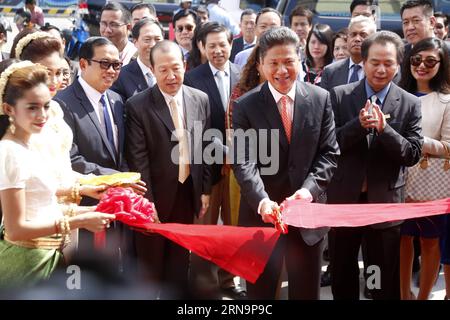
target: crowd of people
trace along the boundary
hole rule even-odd
[[[160,222],[171,223],[269,227],[276,223],[275,214],[285,199],[334,204],[360,204],[364,215],[364,204],[418,202],[450,197],[450,69],[447,15],[434,12],[430,0],[407,0],[400,8],[404,38],[390,31],[377,30],[375,5],[370,0],[353,0],[349,9],[351,18],[346,29],[334,30],[327,24],[313,24],[313,12],[298,5],[289,15],[289,26],[283,26],[281,14],[270,6],[259,11],[243,10],[238,26],[216,0],[211,0],[194,11],[186,0],[173,15],[174,41],[167,40],[152,4],[139,3],[129,11],[119,2],[109,2],[100,10],[100,37],[91,37],[81,46],[77,62],[64,57],[64,37],[56,27],[39,23],[21,30],[14,40],[11,52],[0,61],[0,196],[2,219],[0,230],[0,288],[29,288],[51,280],[55,271],[95,251],[95,236],[100,232],[106,235],[106,246],[102,249],[116,273],[133,275],[154,299],[217,299],[223,294],[235,299],[278,299],[283,267],[287,270],[289,299],[320,300],[320,286],[330,285],[334,300],[360,299],[358,256],[362,250],[365,268],[378,266],[381,280],[378,286],[366,286],[365,294],[375,300],[428,299],[443,264],[447,298],[450,294],[450,223],[448,215],[399,220],[358,227],[341,227],[309,229],[288,226],[288,233],[281,235],[260,278],[253,284],[244,281],[159,235],[139,233],[116,221],[115,215],[96,211],[96,204],[109,186],[83,184],[83,178],[130,171],[141,173],[141,181],[125,185],[154,203]],[[420,254],[420,280],[417,298],[412,292],[413,264]],[[441,187],[438,195],[422,172],[434,170],[433,183]],[[323,275],[321,271],[324,246],[329,255],[329,266]],[[429,197],[423,198],[412,185],[427,185]],[[241,141],[238,132],[258,132]],[[0,26],[0,42],[7,37]]]

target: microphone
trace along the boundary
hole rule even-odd
[[[373,105],[376,104],[377,97],[378,96],[374,95],[370,97],[370,99],[371,103],[368,110],[368,114],[372,115],[373,113]],[[374,134],[375,134],[375,129],[370,127],[369,132],[370,138],[369,136],[370,142],[372,142]]]

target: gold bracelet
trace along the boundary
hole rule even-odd
[[[76,205],[72,203],[67,205],[65,210],[63,210],[64,216],[69,217],[69,218],[74,216],[76,215],[75,210]]]
[[[80,185],[79,183],[75,183],[72,188],[71,193],[72,200],[74,203],[79,204],[81,200],[80,189]]]

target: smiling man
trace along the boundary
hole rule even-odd
[[[206,145],[194,140],[194,127],[202,133],[210,127],[210,115],[207,95],[200,91],[183,85],[185,66],[181,50],[175,43],[165,40],[157,43],[150,53],[151,68],[156,80],[156,85],[130,98],[126,103],[127,117],[127,158],[131,170],[140,172],[143,179],[150,187],[145,196],[154,203],[161,222],[192,224],[195,216],[202,217],[208,208],[210,188],[210,167],[202,163],[194,163],[194,154],[202,154]],[[155,299],[158,295],[162,299],[188,298],[188,281],[189,251],[159,235],[145,235],[136,232],[136,249],[138,261],[138,279],[149,285],[150,290],[155,289]]]
[[[328,92],[316,86],[296,81],[301,66],[297,50],[299,41],[295,32],[285,27],[276,27],[262,34],[259,41],[260,49],[260,62],[267,81],[236,101],[233,108],[233,127],[236,133],[240,128],[245,131],[254,129],[260,134],[269,131],[269,138],[274,133],[279,156],[272,160],[276,163],[268,164],[264,158],[250,159],[251,152],[247,145],[244,150],[234,150],[238,157],[234,162],[233,169],[241,190],[239,225],[248,227],[261,226],[271,227],[274,222],[272,213],[282,201],[289,197],[306,201],[319,201],[326,189],[336,167],[336,158],[339,152],[335,136],[333,116]],[[297,228],[289,226],[289,234],[281,235],[264,271],[255,284],[247,283],[248,299],[274,299],[279,288],[279,279],[285,257],[289,286],[289,299],[319,300],[319,285],[323,237],[329,228],[309,229]],[[270,150],[276,155],[271,139],[264,139],[257,134],[249,144]],[[270,165],[278,165],[278,171],[272,175],[264,175],[261,169]]]
[[[361,50],[365,75],[365,79],[331,89],[330,94],[335,118],[337,139],[342,153],[338,163],[338,168],[328,189],[328,203],[397,203],[404,202],[405,168],[414,165],[420,160],[423,139],[421,135],[421,113],[419,99],[398,87],[393,81],[403,55],[403,43],[399,36],[389,31],[380,31],[364,40]],[[334,245],[331,254],[331,276],[333,297],[337,300],[359,300],[359,277],[358,256],[359,248],[363,238],[366,245],[367,266],[377,266],[380,283],[371,290],[372,296],[375,300],[396,300],[400,298],[399,271],[400,225],[403,221],[395,221],[360,227],[337,227],[330,230],[334,236]]]
[[[198,89],[208,94],[211,111],[211,127],[220,130],[222,137],[216,137],[215,142],[220,145],[219,149],[225,149],[224,143],[225,131],[225,113],[232,90],[239,81],[240,73],[238,67],[229,61],[232,40],[230,32],[222,25],[216,22],[208,22],[202,26],[203,38],[200,39],[205,51],[208,62],[197,67],[192,70],[186,75],[185,84]],[[222,220],[225,225],[231,225],[231,215],[229,189],[229,172],[225,174],[220,163],[213,166],[211,201],[210,211],[203,221],[198,221],[199,224],[217,224],[218,220],[220,214]],[[242,289],[234,285],[233,276],[222,270],[219,273],[219,283],[221,288],[231,294],[235,298],[241,298],[244,294]],[[198,267],[196,261],[200,258],[196,257],[192,259],[194,266],[191,274],[193,278],[209,278],[206,276],[198,276]],[[217,287],[216,282],[211,285]],[[205,287],[205,285],[199,285],[199,287]]]

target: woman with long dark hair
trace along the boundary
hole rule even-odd
[[[317,85],[320,85],[321,77],[324,67],[333,62],[332,40],[333,36],[333,32],[330,26],[326,24],[315,24],[308,35],[306,47],[306,58],[302,65],[302,69],[299,76],[300,80],[306,82]]]
[[[436,38],[427,38],[415,44],[409,55],[405,58],[400,86],[404,89],[418,96],[421,101],[422,115],[422,126],[424,138],[422,153],[434,157],[446,157],[450,146],[450,79],[449,52],[444,42]],[[400,261],[400,276],[401,298],[406,300],[415,298],[411,291],[410,285],[412,274],[413,252],[413,237],[420,237],[421,259],[420,281],[419,292],[417,298],[421,300],[427,299],[438,275],[440,260],[440,249],[439,240],[445,233],[445,215],[439,215],[430,217],[406,220],[402,226],[401,232]],[[410,196],[407,187],[406,201],[416,201],[422,199],[415,199]],[[408,179],[412,179],[411,175]]]

